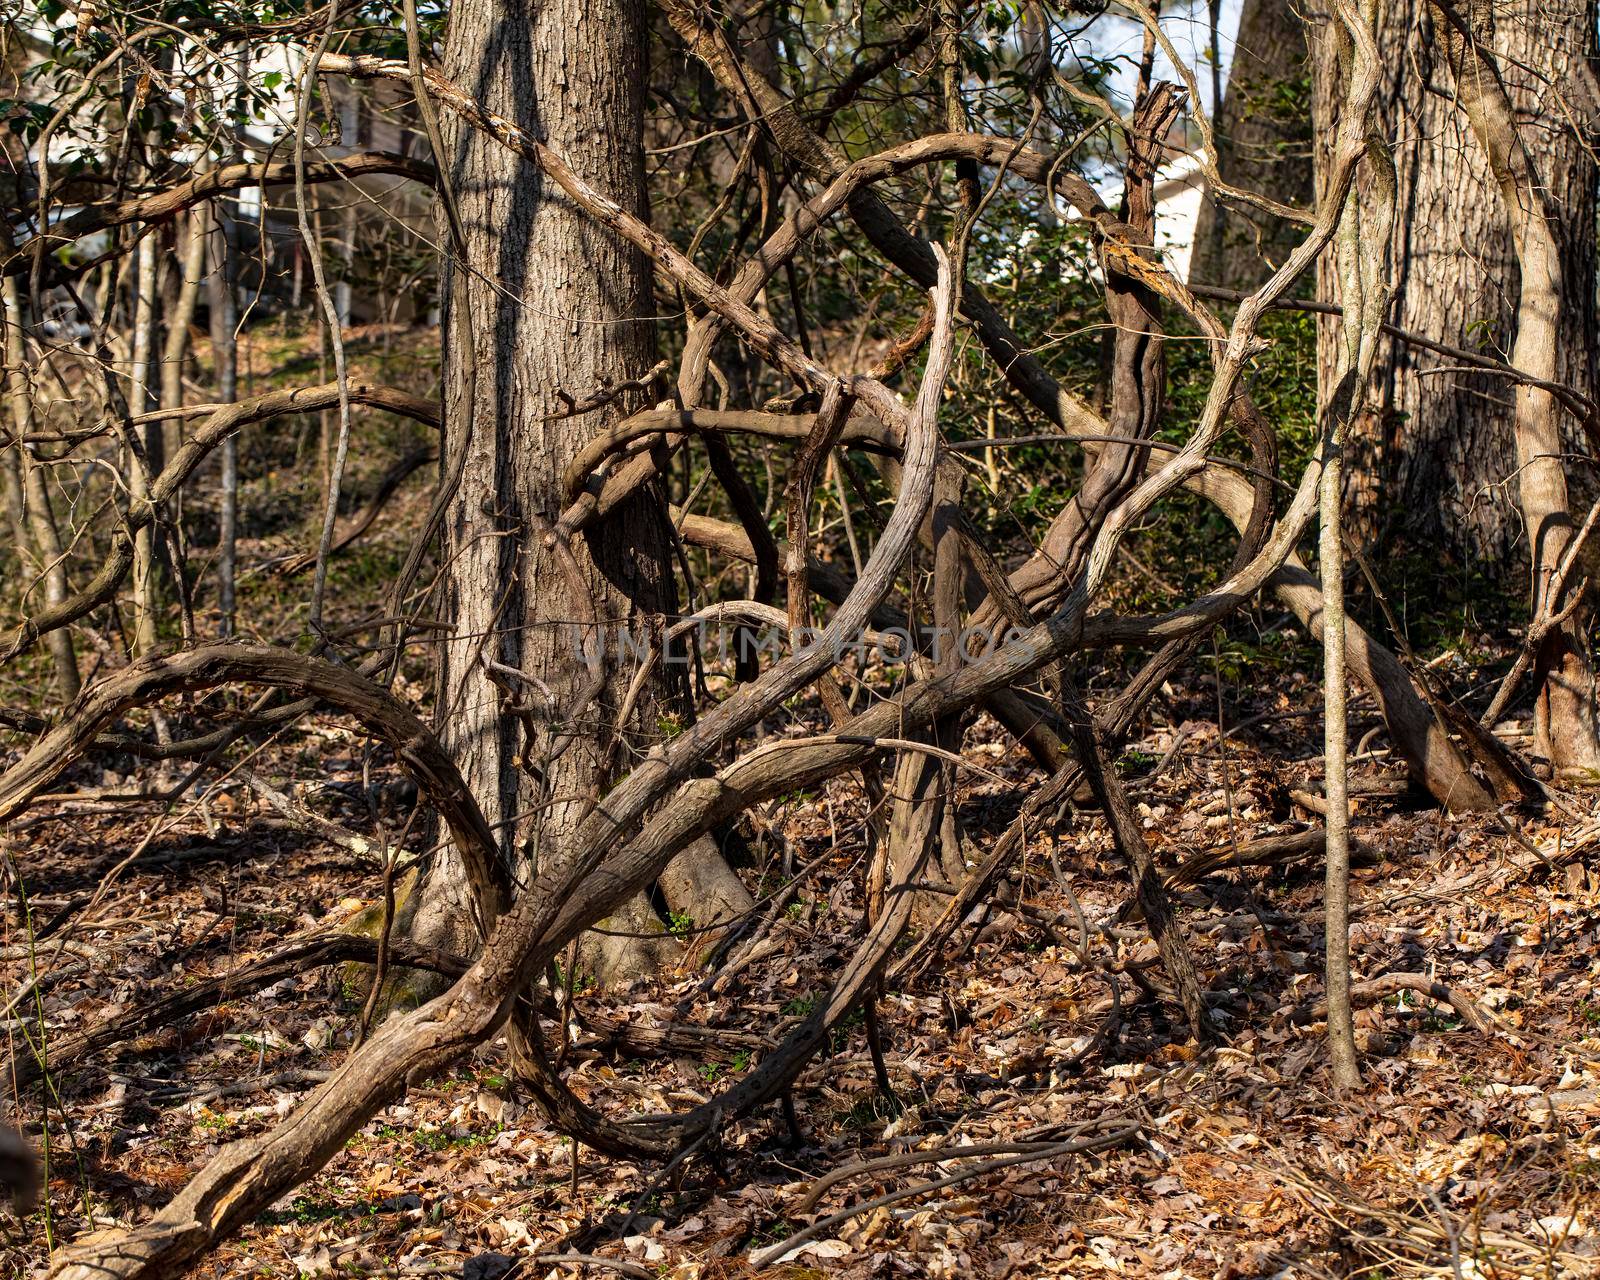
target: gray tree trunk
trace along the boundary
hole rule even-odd
[[[1224,95],[1214,121],[1220,172],[1225,182],[1241,189],[1267,194],[1281,202],[1309,208],[1313,194],[1311,122],[1307,106],[1312,82],[1306,27],[1297,7],[1278,0],[1244,0]],[[1246,206],[1231,210],[1207,196],[1198,219],[1190,273],[1191,280],[1237,289],[1254,289],[1280,264],[1302,237],[1302,228]]]
[[[235,332],[238,320],[234,257],[229,216],[220,204],[209,239],[210,273],[207,280],[210,332],[214,358],[217,400],[223,403],[233,402],[237,395],[238,352]],[[222,635],[231,635],[234,629],[239,486],[237,434],[229,436],[221,446],[219,543],[217,559],[220,628]]]
[[[17,510],[24,512],[29,540],[18,540],[19,557],[27,547],[43,579],[43,599],[47,606],[59,605],[69,594],[64,550],[52,508],[44,465],[35,459],[27,444],[16,445],[16,478],[21,500]],[[3,314],[0,324],[4,361],[4,396],[12,430],[21,437],[33,427],[32,395],[26,377],[26,344],[23,323],[23,307],[15,279],[7,277],[0,285]],[[80,691],[80,678],[70,628],[60,626],[46,638],[56,672],[56,693],[62,702],[72,702]],[[9,245],[9,235],[0,236]]]
[[[643,404],[636,392],[576,418],[549,418],[606,384],[643,377],[655,357],[651,277],[647,259],[581,213],[532,167],[447,115],[440,121],[470,263],[449,265],[446,285],[444,394],[446,470],[465,449],[465,469],[446,521],[442,615],[453,627],[442,647],[437,720],[519,883],[545,860],[565,857],[569,838],[587,807],[660,736],[661,701],[647,693],[624,726],[615,723],[635,661],[617,653],[617,634],[646,635],[650,618],[674,607],[666,516],[656,493],[640,493],[572,543],[570,563],[547,532],[562,512],[562,471],[593,433]],[[455,6],[444,54],[444,73],[484,104],[546,140],[583,179],[637,215],[648,215],[641,146],[645,92],[645,14],[641,0],[475,0]],[[409,932],[418,940],[464,952],[474,950],[463,867],[451,851],[436,859],[418,893]],[[630,974],[680,954],[676,943],[611,939],[595,947],[584,968],[604,979]],[[600,622],[606,677],[595,692],[593,671],[582,658],[581,623]],[[641,898],[612,927],[647,934],[660,926]],[[532,714],[512,714],[511,696]]]
[[[1423,0],[1392,0],[1380,8],[1379,46],[1389,49],[1379,107],[1381,129],[1393,144],[1400,192],[1389,270],[1396,290],[1390,322],[1445,342],[1509,358],[1515,338],[1519,272],[1508,220],[1486,157],[1459,105]],[[1433,548],[1481,565],[1510,589],[1523,578],[1529,547],[1515,497],[1514,388],[1502,378],[1482,374],[1429,372],[1457,362],[1385,339],[1377,364],[1376,411],[1353,424],[1349,462],[1351,530],[1364,540]],[[1501,0],[1493,5],[1493,46],[1555,227],[1565,288],[1558,333],[1557,377],[1592,396],[1596,385],[1596,162],[1573,124],[1582,120],[1592,129],[1596,10],[1593,0]],[[1318,137],[1332,136],[1324,67],[1314,98]],[[1332,369],[1335,330],[1325,325],[1319,358],[1325,375]],[[1330,297],[1333,282],[1324,270],[1321,296]],[[1570,418],[1563,431],[1577,443]]]

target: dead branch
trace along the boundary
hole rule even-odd
[[[316,412],[338,403],[340,391],[338,382],[319,386],[277,391],[219,407],[200,424],[159,475],[151,480],[144,503],[131,505],[112,537],[109,553],[89,584],[64,600],[21,622],[0,653],[0,663],[11,660],[49,632],[66,626],[111,600],[133,563],[135,533],[151,523],[157,510],[174,496],[214,448],[234,432],[247,425],[289,413]],[[350,401],[382,409],[437,426],[438,406],[393,387],[357,382],[348,386]]]
[[[157,1000],[114,1015],[77,1033],[51,1039],[47,1063],[34,1056],[13,1057],[8,1073],[0,1078],[8,1097],[15,1097],[47,1073],[57,1079],[86,1059],[231,1000],[244,999],[280,981],[295,978],[321,966],[344,963],[374,963],[377,953],[377,941],[356,935],[334,933],[311,937],[239,966],[218,977],[179,990]],[[466,970],[466,961],[435,950],[397,943],[391,945],[392,961],[397,965],[457,977]]]
[[[1454,988],[1422,974],[1392,973],[1375,979],[1353,983],[1350,989],[1351,1005],[1364,1006],[1380,1002],[1403,991],[1415,992],[1453,1009],[1470,1028],[1484,1034],[1490,1034],[1498,1024],[1492,1013],[1477,1004]],[[1327,1015],[1327,998],[1322,997],[1314,1001],[1288,1006],[1287,1013],[1294,1021],[1309,1022],[1324,1020]]]
[[[760,1269],[782,1260],[804,1243],[830,1232],[844,1222],[880,1207],[923,1196],[1021,1164],[1032,1163],[1103,1149],[1128,1141],[1140,1132],[1141,1126],[1136,1122],[1091,1137],[1038,1145],[1028,1144],[1029,1148],[1001,1158],[982,1162],[937,1179],[878,1196],[823,1218],[772,1246],[751,1254],[749,1260],[753,1267]],[[929,1160],[954,1160],[962,1157],[964,1149],[947,1147],[938,1152],[912,1154]]]
[[[569,503],[576,501],[584,486],[601,484],[595,474],[608,457],[636,441],[670,434],[746,434],[764,438],[805,443],[816,421],[817,414],[787,415],[752,411],[680,410],[654,410],[635,414],[594,435],[565,470],[562,483]],[[837,442],[877,451],[898,450],[898,442],[890,439],[881,422],[864,415],[850,418],[843,425]]]
[[[1326,834],[1322,828],[1312,828],[1305,831],[1265,838],[1236,845],[1229,844],[1185,858],[1177,869],[1165,878],[1168,889],[1175,889],[1195,884],[1223,870],[1250,867],[1280,866],[1299,862],[1320,860],[1325,850]],[[1358,842],[1352,842],[1352,862],[1356,865],[1378,862],[1377,854]]]
[[[398,461],[381,476],[372,496],[361,511],[336,528],[334,540],[329,548],[329,555],[337,555],[361,538],[377,519],[389,501],[407,479],[420,468],[438,460],[437,447],[429,446],[414,450]],[[274,566],[272,572],[279,576],[296,576],[316,563],[315,554],[301,553]]]
[[[0,276],[23,275],[63,247],[96,232],[135,222],[157,223],[204,201],[250,186],[284,185],[294,181],[293,161],[225,165],[150,196],[104,204],[91,204],[51,224],[49,232],[18,244],[0,262]],[[433,166],[424,159],[381,152],[358,152],[332,160],[315,160],[304,165],[305,181],[312,183],[336,182],[392,173],[433,187],[437,176]]]

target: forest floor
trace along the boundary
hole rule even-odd
[[[1452,819],[1383,794],[1359,803],[1353,951],[1358,979],[1415,973],[1443,983],[1493,1019],[1479,1032],[1451,1007],[1403,990],[1361,1010],[1366,1090],[1345,1102],[1330,1096],[1319,1020],[1320,880],[1316,863],[1221,871],[1181,891],[1182,919],[1225,1034],[1205,1051],[1174,1037],[1166,1006],[1132,979],[1154,949],[1119,913],[1127,891],[1102,823],[1092,814],[1030,844],[1020,913],[997,910],[953,961],[878,1006],[899,1115],[877,1090],[862,1024],[850,1025],[795,1087],[798,1141],[775,1108],[731,1133],[720,1155],[661,1187],[650,1169],[573,1153],[508,1080],[503,1045],[492,1046],[383,1111],[330,1166],[227,1245],[199,1274],[272,1276],[462,1274],[490,1280],[515,1258],[597,1252],[665,1276],[752,1274],[750,1255],[802,1226],[795,1209],[817,1177],[866,1157],[1137,1127],[1137,1136],[1091,1154],[1017,1164],[889,1204],[824,1232],[772,1274],[1112,1274],[1155,1277],[1600,1275],[1600,825],[1585,817]],[[7,916],[8,1048],[61,1036],[340,924],[381,895],[376,865],[284,828],[235,785],[170,811],[114,772],[87,769],[13,827],[9,847],[33,893],[34,946]],[[268,1128],[341,1058],[361,1020],[360,992],[332,965],[248,993],[53,1076],[49,1207],[0,1235],[7,1275],[43,1267],[48,1242],[148,1214],[227,1141]],[[578,999],[566,1066],[580,1095],[617,1114],[703,1102],[813,1002],[860,928],[864,802],[850,781],[774,806],[748,869],[754,885],[823,856],[783,920],[773,955],[711,991],[702,976]],[[1162,864],[1307,825],[1292,791],[1315,792],[1320,761],[1283,762],[1306,742],[1298,710],[1315,690],[1261,689],[1228,710],[1239,731],[1218,736],[1213,689],[1171,702],[1173,716],[1123,757],[1129,783]],[[385,762],[333,721],[308,720],[293,749],[322,775],[317,809],[352,827],[393,822],[407,799]],[[974,740],[961,809],[979,836],[1000,831],[1038,773],[1008,744]],[[603,1013],[637,1026],[694,1023],[733,1034],[647,1060],[609,1049]],[[968,1157],[846,1178],[823,1194],[816,1215],[982,1164]],[[1078,916],[1054,869],[1065,874],[1091,930],[1092,967],[1080,964]],[[1373,759],[1359,775],[1370,786],[1392,775]]]
[[[1600,804],[1578,791],[1550,810],[1451,819],[1406,790],[1377,737],[1358,752],[1353,966],[1367,993],[1357,1018],[1366,1087],[1351,1098],[1332,1097],[1316,1000],[1321,993],[1321,872],[1317,858],[1214,870],[1176,891],[1182,919],[1222,1034],[1203,1049],[1176,1032],[1151,943],[1126,911],[1127,879],[1099,815],[1084,811],[1032,836],[1008,900],[955,934],[958,953],[877,1004],[893,1103],[878,1089],[863,1021],[845,1026],[793,1089],[797,1134],[776,1106],[727,1133],[722,1148],[663,1182],[657,1168],[575,1154],[511,1080],[503,1042],[491,1045],[381,1112],[331,1164],[215,1253],[197,1274],[212,1277],[603,1275],[724,1278],[757,1273],[751,1257],[833,1212],[897,1191],[902,1197],[825,1228],[763,1274],[1203,1277],[1600,1276]],[[104,756],[73,770],[3,836],[30,897],[10,896],[0,932],[6,1051],[19,1058],[284,948],[348,924],[383,896],[374,854],[309,837],[264,806],[237,765],[172,805],[150,793],[182,775]],[[149,1215],[228,1141],[268,1129],[343,1058],[363,1022],[360,975],[314,966],[50,1072],[48,1197],[25,1221],[0,1215],[0,1277],[41,1273],[51,1245]],[[863,927],[867,804],[853,779],[763,805],[743,835],[742,870],[760,896],[808,865],[761,961],[734,975],[679,974],[623,992],[580,992],[568,1032],[564,1071],[580,1096],[615,1116],[705,1102],[812,1008]],[[1320,779],[1320,694],[1309,655],[1270,661],[1256,643],[1241,667],[1220,653],[1162,698],[1118,763],[1164,870],[1314,826]],[[248,752],[248,767],[378,848],[403,825],[412,797],[390,758],[331,717],[313,716]],[[1001,833],[1042,775],[984,721],[967,733],[959,812],[982,846]],[[364,598],[392,569],[427,497],[414,482],[337,567],[329,599]],[[303,545],[308,494],[249,456],[251,510],[282,512],[244,555],[263,565]],[[305,583],[251,577],[247,629],[289,628]],[[1098,1138],[1099,1150],[1004,1165],[963,1147]],[[866,1159],[932,1151],[944,1157],[844,1177],[804,1204],[818,1178]],[[1445,655],[1437,668],[1451,688],[1467,688],[1506,653]],[[200,729],[222,722],[236,704],[214,697],[182,711]],[[358,457],[352,491],[380,472],[393,440]],[[1454,993],[1456,1007],[1390,981],[1395,974]],[[421,667],[397,691],[420,706],[428,692]],[[39,1087],[19,1113],[41,1144]],[[605,1264],[553,1264],[553,1254],[602,1255]],[[1358,699],[1353,737],[1377,723]],[[8,765],[26,741],[16,735],[0,751]]]

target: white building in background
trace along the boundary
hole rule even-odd
[[[235,129],[212,140],[223,148],[223,162],[285,160],[291,156],[297,91],[307,54],[299,45],[268,43],[253,49],[249,62],[229,54],[211,85],[212,106],[227,114],[231,104],[248,105]],[[275,305],[304,287],[304,254],[292,184],[248,185],[214,199],[240,262],[248,264],[238,284],[241,310]],[[379,318],[372,298],[353,282],[370,239],[401,223],[426,235],[432,231],[432,191],[396,174],[354,179],[355,197],[337,200],[323,217],[327,250],[351,263],[349,270],[332,269],[335,306],[343,324]],[[307,155],[332,160],[360,151],[386,151],[406,157],[426,155],[426,142],[407,125],[410,90],[387,82],[364,83],[332,77],[325,79],[314,125],[325,146],[313,139]],[[52,226],[71,217],[97,190],[71,175],[81,157],[104,155],[120,142],[120,127],[93,96],[55,132],[43,157],[36,142],[25,152],[0,155],[15,176],[37,171],[42,158],[51,173],[53,198],[47,213]],[[23,82],[22,70],[53,58],[57,39],[70,39],[74,16],[65,12],[52,22],[37,14],[20,27],[8,68],[18,93],[42,101],[61,87],[48,80]],[[14,242],[25,242],[37,231],[37,202],[21,181],[6,215]],[[199,72],[215,70],[214,55],[198,42],[177,41],[175,82],[205,81]],[[44,322],[86,332],[74,302],[56,290],[47,290]],[[172,120],[192,120],[195,104],[175,89],[158,89]],[[80,255],[102,252],[110,237],[96,232],[75,242]],[[200,148],[191,142],[175,146],[172,158],[192,164]]]
[[[1155,186],[1156,220],[1154,242],[1164,264],[1181,280],[1187,282],[1200,213],[1206,193],[1206,182],[1199,157],[1185,154],[1158,169]]]

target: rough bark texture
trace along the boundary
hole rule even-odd
[[[1307,208],[1313,196],[1310,119],[1306,109],[1311,73],[1304,20],[1294,7],[1279,0],[1244,0],[1225,92],[1215,123],[1220,174],[1227,184]],[[1190,279],[1237,289],[1254,289],[1281,263],[1302,235],[1304,229],[1251,208],[1228,209],[1207,197],[1197,222]]]
[[[1519,272],[1509,224],[1484,152],[1472,135],[1423,0],[1392,0],[1380,9],[1379,45],[1406,53],[1385,60],[1379,107],[1379,129],[1393,144],[1400,192],[1389,271],[1396,289],[1390,322],[1451,344],[1509,357],[1515,336]],[[1514,501],[1513,389],[1504,378],[1475,373],[1429,373],[1454,362],[1386,339],[1379,357],[1375,411],[1353,424],[1350,461],[1353,533],[1481,562],[1511,587],[1527,554],[1523,524]],[[1489,46],[1497,57],[1555,228],[1566,290],[1559,326],[1558,378],[1592,396],[1595,385],[1596,164],[1573,125],[1591,128],[1597,9],[1592,0],[1504,0],[1493,5]],[[1315,113],[1323,137],[1331,118],[1334,68],[1321,65],[1316,76]],[[1319,364],[1331,374],[1336,326],[1324,323]],[[1333,297],[1327,263],[1321,268],[1322,297]]]
[[[1492,48],[1492,15],[1488,4],[1435,2],[1432,7],[1435,32],[1447,59],[1462,111],[1489,164],[1512,235],[1521,275],[1512,361],[1544,383],[1561,378],[1567,345],[1561,322],[1571,295],[1562,268],[1557,219],[1550,217],[1537,172]],[[1555,618],[1565,606],[1560,567],[1573,537],[1559,407],[1546,386],[1521,385],[1516,388],[1514,430],[1519,498],[1529,545],[1534,619]],[[1600,773],[1600,746],[1595,723],[1594,677],[1584,643],[1584,619],[1579,615],[1548,631],[1538,652],[1535,671],[1539,686],[1535,723],[1538,743],[1559,774],[1594,780]],[[1579,335],[1577,343],[1587,356],[1590,335]]]
[[[61,605],[69,595],[65,559],[43,466],[25,444],[16,445],[16,465],[21,501],[16,508],[24,514],[30,540],[16,544],[20,556],[26,546],[43,577],[43,598],[46,608]],[[30,392],[25,375],[23,312],[16,281],[6,280],[0,287],[3,306],[4,395],[10,426],[20,437],[30,428],[32,416]],[[56,674],[56,694],[62,702],[72,702],[81,688],[72,635],[63,627],[47,638]]]
[[[216,400],[226,405],[237,400],[239,359],[236,329],[239,317],[236,283],[237,264],[228,215],[218,206],[208,238],[209,273],[207,283]],[[217,560],[219,624],[223,635],[232,635],[235,619],[239,480],[237,439],[231,435],[220,441],[220,494]]]
[[[1373,689],[1400,750],[1435,796],[1455,812],[1483,809],[1494,803],[1393,654],[1352,623],[1346,631],[1351,672]],[[750,96],[745,111],[763,121],[787,155],[817,177],[836,180],[846,169],[845,157],[806,126],[780,92],[741,67],[715,29],[705,27],[692,7],[674,3],[667,7],[675,28],[730,93]],[[1054,380],[969,280],[961,303],[977,335],[1015,389],[1067,435],[1102,437],[1111,432],[1107,422]],[[863,190],[850,203],[851,216],[870,241],[913,278],[926,283],[931,274],[926,247],[906,233],[874,193]],[[1187,485],[1217,505],[1242,532],[1252,523],[1257,504],[1251,483],[1235,472],[1213,467],[1188,478]],[[1271,582],[1276,593],[1316,639],[1321,635],[1321,594],[1317,581],[1293,554]],[[1102,207],[1090,188],[1079,209],[1087,215]],[[1013,168],[1027,156],[1010,148],[1007,161]],[[1096,457],[1104,445],[1086,446]]]
[[[132,306],[133,326],[127,395],[130,414],[139,415],[155,407],[152,362],[160,306],[158,245],[148,236],[136,248]],[[133,617],[132,651],[141,656],[153,652],[157,642],[158,594],[156,548],[156,527],[154,523],[142,527],[136,534],[131,596]],[[152,423],[136,430],[143,459],[127,450],[125,463],[131,502],[146,502],[149,482],[160,469],[160,461],[151,451],[159,452],[162,435],[161,423]]]
[[[651,366],[654,344],[649,268],[644,256],[581,212],[533,165],[449,116],[441,123],[472,269],[449,272],[444,418],[447,458],[467,449],[464,474],[446,522],[447,569],[442,610],[455,630],[443,647],[438,722],[515,875],[525,880],[544,846],[567,839],[588,801],[606,785],[604,762],[632,661],[622,662],[588,623],[643,636],[649,616],[669,606],[665,525],[653,495],[636,495],[567,552],[546,535],[563,508],[562,471],[591,435],[642,404],[636,392],[591,413],[564,419],[561,392],[580,402],[606,383],[641,378]],[[644,16],[638,0],[477,1],[455,7],[445,51],[445,71],[487,106],[550,142],[580,176],[634,214],[646,213],[642,152]],[[420,942],[471,953],[466,886],[454,852],[438,860],[425,884],[412,934]],[[656,727],[654,708],[646,697],[613,761],[625,768]],[[548,754],[555,758],[540,780],[529,767]]]

